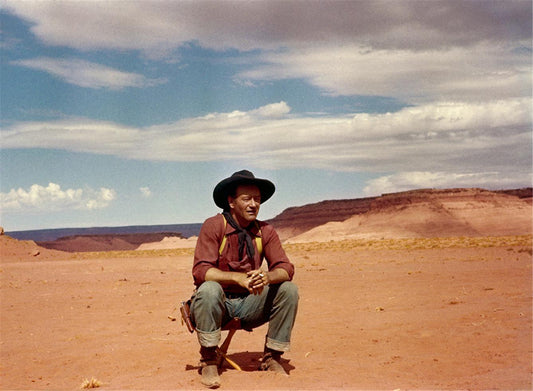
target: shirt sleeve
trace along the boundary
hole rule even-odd
[[[214,267],[218,267],[219,248],[222,238],[220,237],[223,230],[223,220],[220,214],[207,219],[202,226],[198,238],[195,250],[192,272],[194,283],[197,286],[201,285],[205,280],[205,275],[208,269]]]
[[[261,225],[261,229],[263,240],[263,248],[264,256],[271,271],[280,268],[286,270],[289,276],[289,280],[292,280],[294,275],[294,265],[291,263],[284,250],[278,235],[272,225],[263,222]]]

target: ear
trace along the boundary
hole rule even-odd
[[[228,195],[227,200],[228,200],[228,204],[230,208],[230,209],[234,209],[235,205],[234,202],[234,198],[232,196]]]

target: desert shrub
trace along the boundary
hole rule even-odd
[[[101,382],[94,378],[89,379],[85,379],[82,383],[80,387],[81,389],[85,389],[96,388],[100,387],[102,384]]]

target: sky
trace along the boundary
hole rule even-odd
[[[75,227],[200,223],[218,211],[211,196],[217,182],[244,168],[275,183],[276,195],[261,206],[260,219],[270,219],[290,207],[326,200],[359,198],[421,188],[478,187],[495,190],[532,186],[532,5],[530,0],[306,1],[41,1],[1,0],[0,113],[0,223],[6,231]]]

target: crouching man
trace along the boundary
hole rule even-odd
[[[200,346],[201,362],[201,381],[208,388],[220,387],[216,349],[221,339],[221,327],[235,317],[240,319],[242,327],[248,329],[257,327],[268,322],[268,329],[265,341],[264,352],[259,369],[271,371],[288,375],[280,362],[281,355],[289,350],[291,334],[297,312],[298,292],[296,285],[292,282],[294,267],[285,254],[278,236],[271,225],[257,220],[260,204],[267,201],[274,194],[275,186],[270,180],[255,178],[251,172],[244,170],[235,173],[217,184],[213,193],[215,203],[223,212],[207,219],[201,228],[196,247],[192,272],[196,289],[191,301],[191,316],[195,325]],[[264,258],[268,267],[263,270],[261,266]]]

